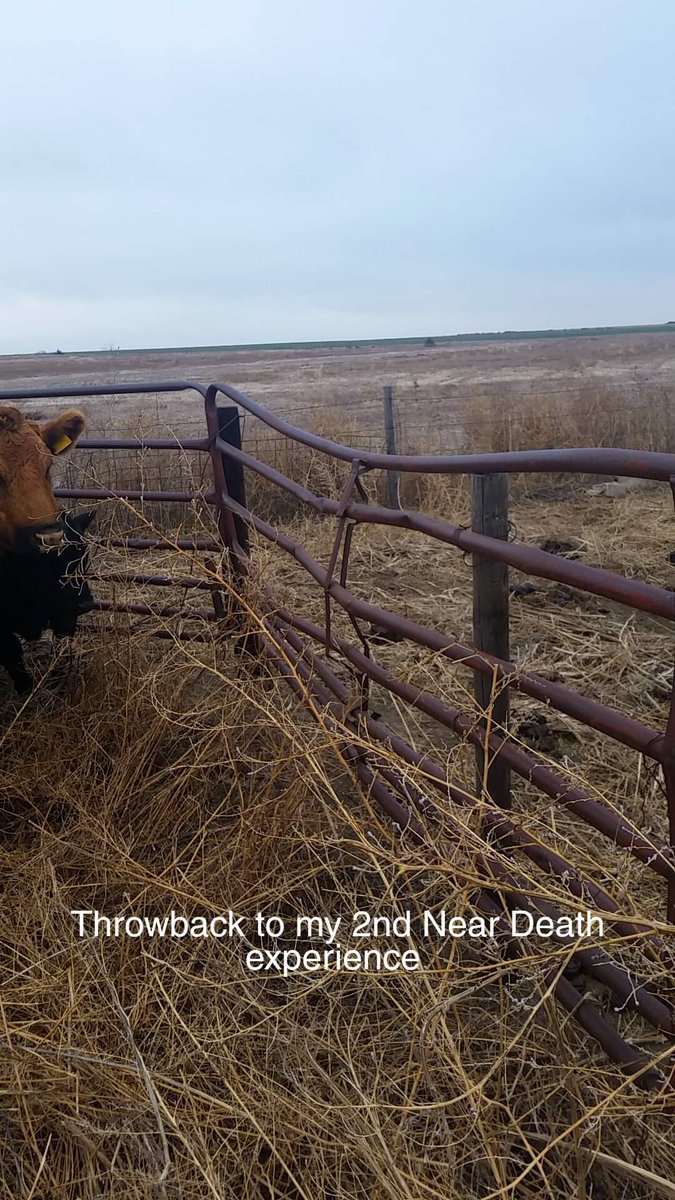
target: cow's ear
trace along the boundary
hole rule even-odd
[[[16,407],[8,405],[2,405],[0,408],[0,432],[16,433],[20,430],[24,419],[22,414]]]
[[[78,533],[83,534],[95,519],[96,515],[96,510],[92,509],[84,512],[76,514],[68,512],[67,519],[68,524]]]
[[[84,414],[78,410],[72,408],[66,410],[40,427],[40,436],[53,455],[60,454],[70,449],[81,435],[84,430],[86,422]]]

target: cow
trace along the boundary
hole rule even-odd
[[[44,552],[63,544],[65,536],[49,477],[54,454],[59,455],[71,449],[84,430],[85,416],[78,410],[71,408],[43,424],[27,419],[16,407],[0,405],[0,557],[6,552],[25,553]]]
[[[26,694],[32,690],[34,682],[25,665],[20,639],[37,640],[48,627],[57,638],[74,636],[78,616],[93,609],[93,598],[85,577],[88,564],[88,547],[83,535],[95,516],[94,509],[81,514],[65,513],[60,518],[64,539],[60,547],[44,553],[8,552],[0,556],[0,664],[8,673],[17,693]]]
[[[86,548],[82,535],[87,524],[67,522],[59,512],[50,479],[53,458],[71,449],[84,431],[85,417],[78,409],[70,408],[42,424],[28,418],[13,405],[0,405],[0,664],[6,667],[17,691],[29,691],[33,682],[24,665],[20,637],[37,638],[50,624],[56,636],[67,636],[74,631],[77,618],[85,603],[91,608],[91,594],[74,587],[73,568],[84,563]]]

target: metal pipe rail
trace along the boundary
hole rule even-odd
[[[635,1050],[559,971],[554,968],[547,974],[546,983],[553,988],[555,997],[566,1009],[639,1086],[648,1089],[662,1088],[666,1078],[660,1069],[654,1068],[642,1052]],[[614,988],[630,1003],[640,1008],[640,998],[647,996],[643,1016],[657,1029],[673,1032],[671,1008],[645,990],[621,968],[614,965],[605,953],[600,957],[588,951],[584,964],[596,978],[611,978]],[[323,710],[329,728],[333,723],[330,717],[331,693],[321,685],[303,660],[304,655],[299,646],[296,653],[292,644],[279,637],[279,631],[275,628],[275,639],[264,647],[265,653],[278,667],[300,699],[306,703],[305,687]],[[353,762],[357,774],[396,828],[422,847],[427,843],[423,827],[402,805],[392,790],[380,781],[372,766],[363,761],[349,743],[343,744],[346,759]],[[509,936],[509,930],[490,891],[484,887],[478,887],[460,871],[453,869],[449,872],[458,889],[468,891],[472,905],[485,914],[498,915],[500,935],[515,957],[525,954],[525,947]],[[512,896],[523,908],[534,910],[530,898],[516,891],[512,882]],[[488,873],[499,877],[501,893],[504,889],[505,868],[494,862]],[[292,663],[296,674],[289,667],[287,659]],[[339,727],[332,730],[339,733]]]
[[[514,862],[515,856],[563,881],[570,895],[606,913],[619,937],[641,938],[659,970],[673,970],[673,952],[665,942],[623,916],[609,893],[515,819],[465,791],[429,753],[420,753],[368,709],[367,686],[369,679],[466,740],[503,759],[519,775],[668,882],[668,918],[675,924],[675,700],[665,730],[659,731],[592,698],[461,643],[451,635],[359,598],[348,585],[349,554],[354,527],[368,523],[410,530],[465,552],[498,561],[531,576],[553,580],[667,620],[675,620],[675,594],[665,589],[597,567],[568,561],[524,543],[499,541],[421,512],[391,510],[368,502],[361,476],[372,470],[444,474],[565,472],[622,475],[665,482],[675,491],[675,454],[599,448],[472,455],[390,455],[343,445],[311,433],[283,419],[228,384],[160,380],[109,385],[0,392],[0,403],[45,399],[189,392],[206,420],[206,437],[82,439],[75,450],[208,453],[213,473],[213,490],[58,488],[56,494],[71,499],[106,499],[207,504],[216,509],[219,537],[111,537],[106,544],[137,550],[226,551],[230,570],[229,584],[160,572],[110,571],[100,577],[112,583],[211,591],[214,610],[124,601],[97,601],[98,610],[181,620],[179,629],[152,629],[152,636],[209,642],[222,630],[247,641],[246,626],[233,615],[232,599],[245,588],[253,566],[239,539],[235,518],[287,553],[315,580],[325,599],[325,627],[280,605],[263,582],[264,610],[259,616],[264,638],[255,637],[256,646],[299,696],[339,739],[344,761],[399,831],[423,848],[431,845],[429,828],[437,825],[450,840],[463,836],[453,810],[479,806],[486,848],[474,862],[482,883],[471,891],[477,909],[499,916],[511,902],[548,911]],[[520,691],[659,763],[664,772],[670,825],[670,842],[645,835],[631,822],[548,765],[538,754],[515,744],[504,729],[488,732],[435,694],[405,682],[375,660],[358,621],[368,621],[434,651],[463,668],[493,677],[496,683]],[[352,467],[341,498],[319,495],[227,440],[219,423],[218,399],[223,396],[285,438]],[[325,568],[296,539],[263,519],[229,493],[225,465],[228,459],[264,478],[338,526],[329,567]],[[551,967],[546,977],[561,1004],[641,1086],[661,1086],[663,1078],[566,979]],[[604,954],[581,948],[588,972],[608,981],[625,1003],[636,1006],[656,1029],[673,1032],[672,1008]],[[360,647],[331,630],[331,605],[335,602],[345,611],[359,635]],[[333,655],[360,690],[361,707],[355,712],[351,692],[329,662]],[[412,777],[394,769],[391,754],[415,770]],[[185,620],[203,624],[201,629],[183,629]],[[427,783],[439,799],[436,803],[425,793]],[[364,749],[364,733],[373,748]]]
[[[318,511],[355,524],[371,521],[401,528],[409,528],[536,575],[565,582],[607,598],[670,620],[675,616],[675,596],[671,592],[603,570],[561,560],[535,547],[515,545],[487,538],[426,515],[387,510],[366,503],[352,502],[348,492],[340,501],[318,496],[218,438],[216,448],[269,479]],[[361,470],[375,467],[449,474],[538,471],[570,471],[580,473],[619,473],[671,483],[675,494],[675,455],[600,448],[453,456],[391,456],[346,447],[301,429],[280,418],[230,385],[214,384],[206,388],[206,408],[222,393],[275,430],[313,449],[352,464],[352,489],[356,487]],[[646,864],[668,876],[668,916],[675,924],[675,703],[671,698],[671,714],[665,734],[630,728],[631,719],[584,697],[546,695],[552,685],[542,680],[539,694],[554,706],[562,699],[566,711],[635,749],[657,759],[662,765],[667,790],[670,844]],[[345,543],[340,584],[327,574],[303,547],[224,494],[220,499],[230,510],[294,557],[323,588],[329,617],[329,598],[337,600],[354,621],[359,616],[456,659],[466,661],[468,647],[456,647],[453,640],[396,614],[361,601],[345,588],[348,548]],[[496,663],[487,656],[468,653],[473,670],[498,667],[509,686],[519,677],[522,691],[529,689],[513,664]],[[515,767],[514,748],[504,743],[501,752]]]
[[[621,475],[669,482],[675,475],[675,454],[607,448],[586,448],[521,451],[465,455],[390,455],[347,446],[311,433],[281,418],[231,385],[216,382],[206,389],[206,406],[221,393],[271,428],[291,439],[327,455],[350,463],[357,460],[367,468],[441,474],[465,474],[566,472],[581,474]]]
[[[559,801],[659,874],[675,887],[675,854],[671,845],[659,847],[651,843],[582,789],[570,785],[563,776],[547,767],[531,752],[523,750],[495,732],[491,736],[486,749],[502,755],[522,777],[534,783],[553,799]],[[340,584],[328,580],[328,574],[312,556],[290,537],[227,497],[224,501],[232,511],[249,520],[253,528],[289,554],[307,570],[353,618],[359,616],[401,633],[420,644],[425,645],[477,669],[483,655],[467,650],[467,657],[453,652],[455,648],[446,636],[362,600]],[[450,728],[474,742],[480,735],[471,722],[449,709],[439,700],[397,680],[343,639],[339,639],[339,647],[346,658],[386,687]],[[618,726],[624,717],[598,704],[608,731],[619,741],[623,741]],[[321,639],[328,647],[327,632],[323,630]],[[510,664],[513,674],[517,669]]]

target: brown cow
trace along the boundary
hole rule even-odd
[[[43,424],[27,419],[16,407],[0,405],[0,553],[8,550],[25,551],[45,550],[61,545],[65,533],[59,525],[59,513],[49,477],[53,456],[68,451],[84,431],[85,417],[80,411],[70,408]]]

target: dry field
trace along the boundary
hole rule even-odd
[[[595,403],[624,414],[627,423],[648,404],[660,404],[675,388],[675,334],[658,333],[504,342],[359,347],[352,349],[213,351],[150,351],[126,353],[113,349],[94,354],[50,354],[0,357],[0,389],[81,386],[169,379],[228,382],[304,427],[337,410],[346,417],[347,429],[356,421],[363,436],[382,439],[382,385],[395,385],[401,449],[453,449],[465,434],[465,416],[486,435],[497,411],[509,412],[516,402],[526,401],[532,411],[543,408],[558,416],[557,433],[564,439],[579,431],[570,426],[569,407],[583,414]],[[172,397],[159,399],[150,396],[142,400],[89,401],[84,404],[92,419],[92,429],[113,422],[117,427],[137,418],[141,407],[147,420],[159,419],[179,431],[191,430],[197,400]],[[264,434],[259,426],[249,420],[249,436],[257,438]]]
[[[214,644],[151,639],[152,630],[177,630],[170,619],[100,615],[97,631],[79,635],[60,691],[49,680],[55,648],[46,640],[28,652],[41,686],[24,705],[7,696],[0,707],[0,1071],[0,1196],[40,1200],[96,1200],[100,1197],[253,1200],[638,1200],[675,1194],[671,1098],[635,1088],[552,999],[547,972],[569,966],[567,952],[543,942],[521,960],[506,960],[495,941],[416,941],[424,969],[406,974],[332,972],[263,978],[248,970],[238,941],[77,938],[71,910],[87,908],[114,915],[278,913],[291,924],[299,914],[411,913],[416,927],[425,908],[471,912],[469,890],[457,890],[455,870],[479,880],[480,813],[440,800],[465,831],[458,844],[436,836],[424,851],[400,840],[345,767],[335,725],[312,719],[273,668],[258,671],[225,639]],[[334,403],[345,395],[345,423],[355,439],[377,433],[380,384],[391,381],[432,433],[437,410],[468,445],[614,440],[629,427],[613,425],[607,389],[631,396],[634,444],[666,446],[675,369],[675,340],[628,337],[382,351],[203,356],[190,370],[188,354],[94,357],[62,355],[0,360],[0,387],[68,384],[164,376],[228,380],[281,413],[307,403],[298,423],[337,430]],[[670,625],[546,583],[511,604],[514,661],[662,728],[667,715],[673,657]],[[619,498],[591,495],[586,482],[515,480],[511,517],[522,541],[577,540],[582,561],[672,587],[673,500],[666,486]],[[432,546],[417,534],[363,527],[356,532],[349,581],[359,595],[465,639],[471,636],[470,565],[454,547]],[[537,751],[658,840],[667,830],[662,782],[646,761],[564,718],[550,715]],[[514,783],[518,819],[604,886],[627,917],[640,918],[672,942],[675,932],[663,925],[663,882],[524,783]],[[403,642],[372,647],[378,661],[468,713],[474,712],[469,672]],[[474,789],[473,755],[467,746],[375,687],[372,705],[420,751],[433,750],[460,787]],[[198,458],[134,462],[83,455],[68,471],[87,482],[167,484],[202,477]],[[145,411],[125,400],[86,401],[93,431],[201,427],[179,402],[148,397]],[[252,563],[283,602],[308,616],[322,617],[320,592],[282,551],[254,537]],[[162,513],[154,506],[106,502],[99,505],[99,530],[193,532],[212,528],[200,509]],[[631,1043],[656,1061],[669,1055],[669,1040],[577,969],[575,983]],[[153,552],[140,558],[100,545],[92,547],[97,574],[140,567],[212,579],[204,554]],[[335,525],[277,505],[268,489],[250,490],[258,503],[326,564]],[[470,515],[462,483],[408,483],[408,499],[462,524]],[[613,956],[674,1001],[672,980],[638,937],[612,943]],[[345,470],[326,475],[315,456],[292,458],[285,443],[275,453],[291,471],[337,494]],[[570,909],[567,887],[517,857],[535,894]],[[532,747],[533,700],[514,698],[513,738]],[[97,596],[158,602],[156,594],[107,581],[94,585]],[[499,391],[505,421],[492,420],[489,439],[477,416]],[[204,593],[185,592],[189,628],[199,629]],[[245,599],[256,628],[256,574]],[[560,435],[561,394],[573,397]],[[658,392],[644,405],[646,379],[658,380]]]

